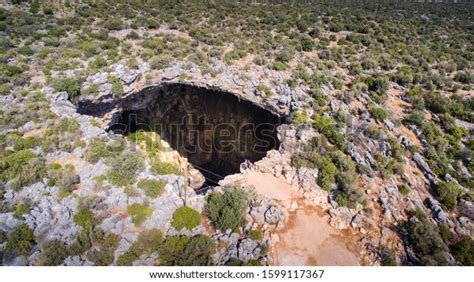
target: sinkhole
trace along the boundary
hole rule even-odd
[[[136,132],[138,130],[157,132],[172,148],[188,159],[191,164],[203,174],[206,180],[205,186],[216,186],[218,181],[228,175],[240,172],[240,164],[246,160],[254,162],[263,158],[268,150],[278,149],[277,127],[284,119],[260,106],[238,97],[234,94],[218,90],[184,84],[165,84],[159,86],[146,88],[123,99],[120,105],[120,110],[114,117],[110,130],[124,134]]]

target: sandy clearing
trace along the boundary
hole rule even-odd
[[[283,230],[279,231],[274,235],[276,240],[271,249],[272,262],[276,265],[343,265],[359,265],[359,260],[355,253],[356,251],[356,246],[352,246],[346,242],[349,238],[340,231],[336,230],[328,224],[328,216],[324,215],[313,209],[300,209],[295,213],[291,213],[288,221]]]
[[[278,202],[298,202],[300,208],[295,211],[286,211],[288,215],[288,219],[283,229],[275,231],[272,235],[272,243],[270,247],[270,256],[272,259],[272,265],[281,265],[285,266],[294,265],[298,266],[305,265],[359,265],[359,260],[358,256],[359,252],[354,236],[346,231],[337,230],[329,224],[329,215],[319,209],[305,205],[301,200],[297,188],[291,185],[269,173],[251,172],[245,174],[245,182],[246,186],[253,186],[256,192]]]
[[[269,198],[282,201],[290,200],[293,194],[296,190],[295,188],[283,181],[268,173],[251,172],[245,175],[245,180],[247,185],[251,185],[255,187],[256,192]]]

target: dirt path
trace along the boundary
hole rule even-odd
[[[272,236],[272,244],[270,247],[270,254],[272,265],[359,265],[358,248],[353,237],[349,233],[334,229],[328,222],[328,215],[314,207],[305,206],[298,198],[298,193],[296,188],[270,174],[255,172],[251,172],[246,175],[246,184],[254,186],[257,193],[273,199],[278,202],[293,201],[298,202],[300,208],[292,212],[286,211],[289,217],[283,229],[275,232]]]

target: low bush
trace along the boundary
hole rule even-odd
[[[224,190],[224,193],[214,192],[209,195],[206,199],[207,203],[205,207],[206,212],[213,225],[218,229],[224,231],[230,229],[235,231],[245,223],[244,212],[247,207],[247,196],[245,192],[238,188],[232,187]]]
[[[248,236],[253,240],[255,240],[259,241],[263,239],[263,232],[261,230],[255,229],[253,229],[248,231]]]
[[[68,77],[64,77],[66,78],[59,78],[52,81],[52,86],[54,90],[54,91],[59,92],[66,91],[70,99],[76,99],[81,93],[81,87],[79,83],[76,79]]]
[[[35,239],[34,235],[32,231],[27,224],[21,224],[14,229],[10,234],[7,242],[5,248],[6,251],[10,251],[18,255],[28,255],[29,252],[33,247],[35,243]]]
[[[89,209],[83,209],[75,214],[73,218],[74,223],[78,226],[84,231],[89,232],[93,230],[98,222],[94,216],[93,212]]]
[[[11,186],[14,190],[19,191],[22,187],[31,185],[38,182],[42,181],[46,174],[46,170],[45,159],[41,157],[37,157],[30,160],[19,172],[17,177],[12,181]]]
[[[212,265],[213,261],[211,257],[215,247],[212,239],[206,236],[200,235],[191,238],[184,236],[171,236],[166,238],[161,247],[159,261],[160,265],[171,266],[208,266]]]
[[[321,116],[317,116],[315,119],[314,125],[318,130],[320,132],[325,136],[326,136],[331,143],[335,145],[340,149],[344,147],[344,143],[345,139],[343,134],[337,131],[336,124],[336,123],[332,118]]]
[[[408,221],[403,223],[403,227],[407,230],[409,239],[421,265],[428,265],[432,266],[437,265],[448,265],[448,248],[438,232],[437,226],[430,222],[423,211],[413,211]]]
[[[450,246],[450,250],[455,259],[464,266],[474,266],[474,240],[471,238],[466,238]]]
[[[91,163],[97,163],[100,159],[105,158],[110,156],[112,152],[109,151],[104,141],[100,140],[101,139],[94,138],[87,147],[86,152],[85,150],[84,156],[86,160],[87,161]]]
[[[266,97],[269,97],[273,95],[272,91],[266,86],[264,85],[258,85],[256,88],[257,91],[259,91],[263,92]]]
[[[117,265],[121,266],[132,265],[134,261],[138,259],[141,255],[146,254],[150,254],[159,250],[164,240],[164,237],[161,231],[157,229],[150,229],[152,230],[147,230],[140,233],[137,239],[130,247],[128,251],[119,257],[117,261]]]
[[[75,173],[75,169],[73,165],[68,164],[64,166],[64,168],[57,164],[53,164],[47,173],[48,177],[48,186],[55,186],[59,187],[62,191],[67,192],[71,192],[76,189],[76,185],[80,183],[80,176]]]
[[[319,167],[318,179],[318,183],[324,190],[329,191],[332,185],[333,184],[334,184],[336,179],[336,175],[338,171],[337,168],[329,157],[325,156],[323,156],[317,164],[318,169]]]
[[[159,175],[177,174],[181,173],[179,171],[179,169],[175,164],[167,162],[160,161],[160,160],[156,158],[157,159],[152,160],[151,166],[153,172]]]
[[[457,206],[457,201],[462,191],[462,189],[459,184],[453,181],[448,182],[442,181],[435,186],[435,188],[436,196],[447,210],[451,211],[455,209]]]
[[[29,162],[31,160],[35,157],[35,154],[31,151],[27,149],[25,149],[15,152],[6,152],[0,159],[0,166],[1,170],[0,175],[0,181],[5,182],[14,178],[18,176],[19,174]]]
[[[17,204],[14,210],[13,217],[17,219],[21,220],[25,219],[23,217],[24,215],[29,213],[31,209],[30,208],[28,205],[24,204]]]
[[[139,154],[135,153],[128,152],[124,152],[117,156],[110,158],[109,162],[110,166],[110,169],[108,173],[108,178],[111,184],[119,186],[125,186],[133,184],[136,180],[136,177],[139,171],[141,171],[144,167],[144,163],[143,159]]]
[[[137,186],[143,190],[148,197],[153,198],[157,198],[161,196],[164,193],[167,182],[163,180],[147,179],[143,179],[138,182]]]
[[[136,226],[140,226],[145,220],[153,214],[153,209],[146,206],[137,203],[130,205],[127,210],[129,215],[133,217],[133,222]]]
[[[371,111],[372,116],[378,121],[382,122],[389,117],[389,115],[387,111],[385,109],[377,107],[371,107],[370,111]]]
[[[15,151],[17,151],[25,149],[30,149],[35,147],[39,145],[40,144],[40,140],[38,138],[32,137],[26,137],[18,140],[17,141],[14,146]]]
[[[397,266],[397,264],[395,254],[392,250],[386,247],[383,247],[381,251],[381,265],[384,266]]]
[[[174,214],[173,215],[172,226],[178,231],[184,228],[191,230],[197,226],[200,225],[201,221],[201,215],[195,210],[191,208],[184,206],[175,210]]]
[[[399,190],[401,194],[405,196],[409,194],[411,190],[410,189],[408,186],[409,185],[403,184],[402,184],[398,186],[398,190]]]
[[[283,71],[287,69],[288,67],[288,65],[280,61],[274,61],[271,67],[273,69],[279,71]]]
[[[124,88],[122,80],[118,79],[120,78],[113,77],[109,77],[109,81],[112,85],[112,94],[116,97],[122,97],[124,94]]]
[[[112,265],[114,258],[114,250],[118,247],[120,240],[120,236],[113,234],[105,234],[98,242],[99,250],[94,250],[91,254],[91,261],[93,261],[95,266],[103,266]]]
[[[40,249],[40,255],[38,259],[40,265],[47,266],[56,266],[62,264],[67,257],[71,255],[70,251],[67,245],[63,242],[59,240],[53,240],[49,241],[42,242]]]

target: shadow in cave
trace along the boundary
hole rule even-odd
[[[267,151],[278,148],[277,126],[282,122],[282,118],[249,101],[242,99],[230,93],[182,84],[168,84],[157,87],[150,87],[128,97],[123,101],[121,106],[123,110],[114,117],[115,122],[109,129],[122,134],[132,133],[138,130],[157,132],[168,143],[200,171],[206,178],[205,186],[216,186],[218,181],[228,175],[240,172],[240,165],[244,160],[257,161],[264,157]]]

